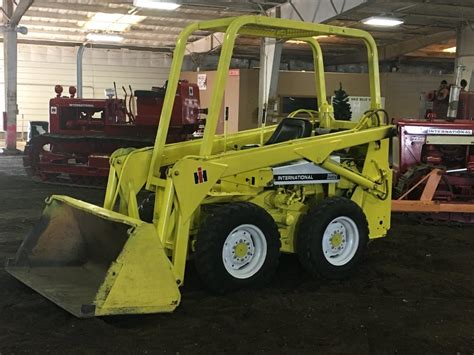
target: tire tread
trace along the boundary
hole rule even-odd
[[[258,287],[268,283],[277,267],[280,247],[280,235],[276,224],[271,216],[263,209],[254,204],[247,202],[238,202],[229,204],[217,204],[206,206],[203,212],[205,216],[199,229],[196,241],[194,255],[197,272],[209,289],[218,293],[222,293],[243,287]],[[262,229],[262,225],[271,232],[266,234],[267,244],[267,259],[260,270],[254,275],[248,279],[235,279],[225,271],[222,261],[222,246],[229,232],[239,224],[252,223],[253,220],[241,221],[246,218],[254,218],[257,226]]]
[[[343,197],[332,197],[310,207],[306,215],[303,216],[300,226],[296,246],[297,253],[301,264],[306,271],[313,275],[318,275],[330,279],[342,279],[348,277],[354,270],[366,248],[369,230],[367,220],[361,208],[355,202]],[[354,215],[349,216],[355,221],[359,228],[359,234],[360,242],[358,251],[352,260],[346,265],[337,267],[329,264],[322,254],[322,258],[315,255],[314,248],[318,248],[322,238],[322,233],[325,229],[324,222],[339,209],[349,211]],[[318,236],[316,246],[313,246],[315,236],[321,235],[321,240]]]

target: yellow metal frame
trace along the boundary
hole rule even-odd
[[[308,43],[312,49],[315,64],[316,90],[320,107],[320,118],[322,127],[347,128],[347,121],[335,122],[332,115],[332,106],[327,102],[324,75],[324,67],[321,49],[317,41],[313,37],[320,35],[332,35],[357,38],[363,41],[367,47],[370,91],[371,101],[371,109],[381,109],[381,103],[377,48],[375,41],[369,33],[361,30],[281,19],[257,16],[243,16],[239,17],[214,20],[191,24],[184,29],[179,36],[175,48],[173,61],[170,70],[167,93],[165,97],[151,163],[151,168],[148,174],[147,189],[152,189],[154,177],[158,176],[171,117],[174,99],[174,93],[177,88],[188,39],[195,31],[201,30],[225,33],[220,55],[209,111],[206,121],[206,126],[199,154],[203,156],[209,156],[213,151],[214,137],[224,93],[235,41],[239,34],[251,36],[276,38],[285,40],[300,39]]]
[[[331,196],[341,193],[341,186],[352,190],[352,199],[362,207],[368,219],[371,239],[384,236],[390,227],[390,197],[391,175],[388,163],[388,138],[392,127],[373,121],[373,113],[381,108],[377,49],[373,38],[366,32],[361,30],[257,16],[243,16],[191,24],[182,31],[176,44],[162,113],[154,147],[128,152],[117,152],[111,159],[111,170],[104,208],[111,209],[115,205],[117,196],[120,196],[120,212],[132,216],[138,215],[135,195],[143,187],[156,193],[154,220],[158,236],[171,258],[178,283],[182,285],[190,235],[197,226],[199,206],[206,203],[246,200],[269,208],[264,198],[269,198],[263,187],[272,182],[269,167],[303,158],[311,161],[341,176],[340,185],[331,184],[328,191]],[[320,127],[338,131],[326,135],[239,151],[240,146],[261,142],[262,128],[221,136],[215,134],[234,45],[238,35],[279,38],[283,40],[296,39],[304,41],[310,46],[314,59],[316,91],[319,104],[318,117]],[[223,42],[203,138],[199,140],[165,145],[173,104],[188,38],[197,30],[225,33]],[[322,50],[314,36],[333,35],[361,39],[365,44],[368,51],[371,111],[357,122],[335,120],[332,107],[327,101]],[[288,209],[290,202],[286,201],[271,213],[276,221],[281,220],[282,250],[294,253],[294,228],[298,218],[305,210],[304,203],[295,203]],[[366,155],[363,169],[360,173],[350,166],[336,163],[329,157],[334,151],[365,145]],[[193,174],[199,168],[207,171],[208,181],[197,186],[193,181]],[[275,126],[263,128],[264,139],[269,138]],[[304,193],[319,196],[322,191],[306,187]],[[255,186],[248,183],[250,177],[256,177],[259,182]]]
[[[378,112],[381,108],[377,51],[373,38],[366,31],[257,16],[245,16],[191,24],[182,31],[176,45],[158,130],[154,147],[141,149],[119,149],[111,156],[108,182],[103,208],[70,198],[55,196],[49,199],[43,217],[43,224],[29,236],[18,252],[19,258],[8,267],[8,272],[79,317],[111,314],[168,312],[174,310],[181,300],[178,287],[183,285],[186,261],[200,225],[201,205],[241,201],[251,202],[265,209],[275,221],[281,237],[281,252],[294,253],[297,227],[300,218],[307,210],[307,199],[317,202],[329,197],[345,196],[359,205],[367,218],[370,238],[384,237],[390,227],[391,189],[391,172],[388,162],[389,138],[393,128],[378,118]],[[263,127],[222,136],[215,134],[235,40],[238,35],[279,38],[283,40],[298,39],[307,42],[313,52],[317,95],[319,104],[318,113],[308,112],[313,118],[317,114],[320,127],[327,129],[330,133],[269,145],[258,144],[270,138],[276,126]],[[225,33],[203,138],[198,140],[170,144],[166,143],[173,105],[188,38],[197,30]],[[334,120],[333,107],[327,102],[322,51],[314,37],[323,34],[357,38],[365,43],[368,50],[371,109],[356,122]],[[72,261],[82,260],[76,254],[88,245],[83,235],[65,238],[60,226],[76,226],[80,223],[88,224],[94,240],[105,236],[109,246],[116,241],[114,231],[127,228],[126,242],[107,268],[102,282],[83,309],[76,296],[81,294],[67,277],[63,280],[71,289],[69,294],[59,284],[59,296],[48,282],[61,272],[69,272],[56,262],[64,259],[64,254]],[[335,183],[274,187],[272,167],[302,159],[310,161],[341,177]],[[144,189],[156,193],[152,225],[139,220],[137,194]],[[357,164],[349,159],[337,162],[331,157],[335,152],[353,149],[363,163]],[[49,261],[55,267],[46,269],[29,263],[29,256],[34,260]],[[208,174],[198,185],[193,176],[200,169]],[[248,149],[240,149],[250,144],[256,147]],[[51,274],[49,278],[42,275],[49,270]],[[93,257],[99,257],[102,251],[98,251]],[[54,248],[40,248],[51,244]],[[90,271],[79,268],[81,273]],[[78,279],[87,281],[87,276]]]

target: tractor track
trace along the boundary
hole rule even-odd
[[[85,136],[73,135],[64,135],[47,133],[35,137],[28,142],[25,148],[25,152],[23,158],[23,165],[26,173],[35,182],[66,186],[71,187],[85,187],[97,189],[105,189],[107,178],[100,176],[79,175],[75,176],[63,176],[56,174],[43,171],[39,164],[40,160],[40,155],[45,145],[55,145],[57,151],[54,153],[64,154],[64,161],[68,158],[77,159],[75,158],[83,159],[82,155],[77,155],[65,152],[61,153],[61,144],[67,143],[84,144],[82,145],[94,148],[87,154],[94,154],[98,152],[111,150],[108,145],[120,146],[126,148],[142,148],[153,145],[155,139],[137,137],[94,135]],[[56,167],[62,166],[66,167],[70,165],[61,161]],[[106,155],[110,153],[102,153]],[[81,164],[76,165],[81,167]]]

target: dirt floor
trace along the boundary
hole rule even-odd
[[[78,320],[14,279],[0,267],[0,354],[54,352],[94,353],[98,352],[117,353],[273,353],[370,354],[422,354],[427,353],[474,354],[474,227],[418,225],[397,217],[389,237],[370,243],[367,257],[359,271],[350,280],[338,282],[310,278],[301,270],[294,256],[282,256],[278,273],[269,286],[259,290],[247,290],[224,296],[211,295],[204,290],[193,268],[189,264],[181,305],[174,314]],[[40,216],[45,198],[51,194],[65,194],[99,204],[104,193],[99,190],[71,188],[33,183],[24,176],[19,157],[0,157],[0,265],[15,253],[24,237]]]

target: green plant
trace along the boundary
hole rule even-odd
[[[352,116],[352,113],[349,101],[349,97],[342,87],[342,83],[340,83],[340,88],[334,92],[335,94],[333,99],[333,103],[334,113],[335,119],[342,120],[350,120]]]

